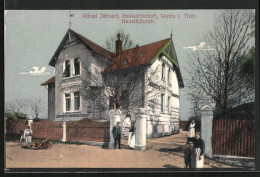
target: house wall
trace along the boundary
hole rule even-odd
[[[87,96],[87,93],[81,94],[80,98],[81,106],[79,111],[74,111],[66,112],[65,109],[64,97],[64,93],[69,92],[74,92],[82,90],[82,85],[95,86],[102,85],[103,79],[100,73],[101,69],[103,69],[109,66],[110,62],[104,58],[94,53],[82,43],[78,42],[73,44],[73,43],[69,46],[65,47],[60,51],[59,56],[56,62],[55,67],[55,116],[55,120],[61,120],[64,118],[68,119],[72,121],[75,120],[80,120],[81,118],[100,119],[104,119],[97,113],[96,108],[100,109],[96,106],[95,107],[96,100]],[[67,78],[63,78],[64,63],[68,60],[73,61],[74,58],[78,58],[80,62],[80,76],[74,76]],[[71,34],[71,41],[77,41],[75,37]],[[73,62],[69,63],[72,67]],[[96,82],[90,82],[90,80],[94,81]]]
[[[169,60],[164,56],[163,57],[156,59],[154,63],[149,67],[147,72],[145,86],[145,106],[148,110],[147,127],[147,136],[148,138],[168,135],[179,132],[179,87],[176,73],[173,66]],[[164,109],[165,110],[161,111],[161,94],[164,94]],[[162,66],[163,62],[165,65],[165,79],[162,79]],[[169,96],[170,97],[169,110],[167,112],[166,106],[166,102]],[[168,82],[167,75],[169,67],[170,69],[170,82]]]
[[[55,118],[55,84],[49,84],[48,87],[48,118],[52,120],[56,119]]]

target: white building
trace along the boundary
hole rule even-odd
[[[130,111],[133,121],[135,118],[135,110],[141,107],[147,109],[147,137],[153,137],[166,135],[178,132],[179,122],[179,89],[184,87],[177,58],[172,39],[170,38],[122,51],[122,42],[119,37],[116,43],[116,52],[112,53],[72,30],[69,28],[48,65],[55,67],[55,76],[40,85],[44,86],[48,86],[48,118],[57,121],[66,119],[70,121],[79,120],[86,117],[95,120],[109,120],[108,111],[113,108],[115,104],[114,99],[120,100],[120,106],[116,105],[123,111],[123,119],[127,111]]]

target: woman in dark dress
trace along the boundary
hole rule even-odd
[[[129,128],[129,133],[128,144],[129,148],[135,148],[135,131],[136,129],[133,122],[131,124],[130,130]]]
[[[195,139],[194,142],[193,152],[191,158],[191,167],[194,168],[203,168],[204,162],[204,158],[205,146],[204,142],[200,137],[200,133],[196,133]]]

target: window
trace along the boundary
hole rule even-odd
[[[161,112],[164,112],[164,94],[161,94]]]
[[[70,62],[68,59],[65,63],[65,67],[63,75],[65,78],[70,77]]]
[[[67,112],[79,111],[81,106],[79,105],[81,104],[80,99],[80,93],[78,90],[77,92],[67,93],[64,94],[65,98],[64,103],[64,111]]]
[[[170,113],[170,96],[169,96],[166,103],[166,109],[167,113]]]
[[[113,96],[109,96],[109,110],[114,108],[114,100],[113,102],[114,98]]]
[[[74,75],[80,75],[80,63],[78,58],[74,60]]]
[[[80,109],[80,93],[78,92],[74,92],[74,111],[76,111]]]
[[[74,59],[76,60],[68,60],[64,62],[63,69],[64,67],[63,73],[63,77],[66,78],[74,76],[80,75],[80,62],[78,58]]]
[[[162,67],[162,71],[161,75],[163,80],[165,79],[165,64],[163,62]]]
[[[71,94],[69,93],[65,93],[65,99],[66,111],[70,111],[71,105]]]
[[[168,71],[167,80],[170,85],[171,83],[171,73],[170,68]]]

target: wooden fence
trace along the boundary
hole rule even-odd
[[[215,119],[217,120],[213,120],[212,141],[212,147],[213,155],[228,155],[233,156],[250,157],[254,157],[255,155],[255,132],[254,121],[244,120],[233,120],[219,119]]]

